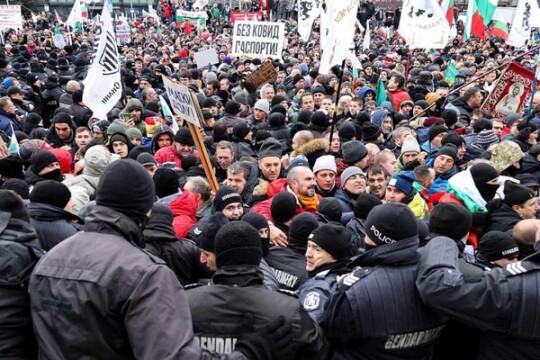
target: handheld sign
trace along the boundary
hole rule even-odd
[[[260,67],[247,77],[246,81],[250,82],[256,89],[263,84],[267,83],[271,80],[275,79],[277,75],[277,72],[273,65],[272,61],[267,61],[260,66]]]
[[[236,21],[234,25],[233,35],[232,52],[233,56],[266,57],[270,57],[276,59],[281,59],[284,39],[284,23],[266,22],[258,22]]]
[[[215,64],[219,63],[218,55],[215,49],[213,47],[212,49],[204,50],[198,52],[194,54],[194,59],[197,65],[197,68],[200,69],[206,67],[210,64]]]
[[[164,85],[167,92],[168,98],[175,113],[180,116],[186,121],[200,128],[201,127],[193,101],[190,91],[187,87],[179,84],[174,83],[166,76],[162,75]]]

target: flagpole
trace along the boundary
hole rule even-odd
[[[527,55],[540,49],[540,45],[539,45],[532,48],[526,52],[515,57],[497,67],[485,72],[484,73],[461,85],[457,88],[451,91],[447,95],[441,96],[444,98],[448,98],[448,96],[453,94],[459,91],[464,87],[473,83],[491,73],[502,69],[508,66],[512,62],[518,60]],[[418,114],[408,120],[411,121],[421,116],[427,112],[431,108],[437,105],[437,102],[434,102],[423,110]]]
[[[333,144],[332,143],[337,114],[337,111],[338,103],[341,91],[341,88],[343,80],[344,71],[345,69],[346,59],[343,59],[341,69],[340,80],[339,78],[338,88],[336,96],[332,121],[330,132],[329,145]]]

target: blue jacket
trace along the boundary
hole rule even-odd
[[[15,115],[13,114],[6,113],[5,111],[1,110],[0,111],[0,131],[5,133],[9,136],[13,135],[12,134],[12,125],[14,131],[22,131],[22,129],[19,125],[17,121],[15,119]]]
[[[355,205],[352,199],[345,193],[343,189],[340,189],[336,192],[334,197],[338,200],[340,204],[342,209],[342,213],[341,222],[345,227],[349,221],[354,217],[354,207]]]
[[[324,270],[309,279],[303,284],[302,284],[298,290],[298,295],[300,302],[313,320],[319,324],[321,323],[324,315],[325,304],[330,296],[335,290],[337,285],[337,274],[332,272],[329,270]]]

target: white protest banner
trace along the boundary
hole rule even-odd
[[[22,29],[22,22],[21,5],[0,5],[0,29],[7,29],[11,28],[16,29]]]
[[[299,0],[298,23],[298,32],[302,40],[307,41],[311,33],[313,23],[316,18],[320,15],[321,9],[321,0]]]
[[[405,39],[410,48],[414,49],[423,48],[428,48],[439,49],[444,47],[450,37],[450,28],[445,16],[436,0],[411,0],[404,2],[402,16],[398,31]]]
[[[195,22],[205,24],[207,19],[207,13],[203,11],[195,12],[196,11],[191,11],[177,10],[176,15],[176,21],[179,22],[183,22],[187,19],[191,21],[191,22]]]
[[[204,7],[208,5],[208,0],[197,0],[193,3],[192,8],[192,9],[197,10],[203,10]]]
[[[256,22],[236,21],[234,25],[232,51],[233,56],[266,57],[270,57],[276,59],[281,59],[284,39],[284,23],[268,22]]]
[[[172,82],[168,77],[162,75],[163,83],[165,87],[168,97],[170,103],[172,107],[175,114],[180,116],[186,121],[193,124],[198,127],[201,127],[198,119],[197,114],[194,103],[189,90],[186,86]]]
[[[124,23],[116,26],[116,33],[117,45],[121,46],[125,44],[130,43],[131,39],[131,28],[128,23]]]
[[[204,68],[210,64],[215,64],[219,63],[219,59],[216,51],[213,47],[212,49],[204,50],[198,52],[194,54],[194,59],[198,69]]]
[[[83,103],[87,106],[97,115],[104,116],[109,112],[120,99],[122,95],[122,84],[118,50],[116,44],[116,39],[112,22],[109,5],[105,1],[101,16],[101,31],[96,53],[92,64],[84,81]]]

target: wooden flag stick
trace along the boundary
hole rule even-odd
[[[214,170],[211,162],[200,131],[200,128],[189,122],[188,123],[188,127],[193,138],[199,154],[203,167],[206,176],[213,191],[217,192],[219,185],[215,176]],[[201,110],[197,99],[195,95],[191,93],[192,100],[196,111],[199,122],[204,122]]]

